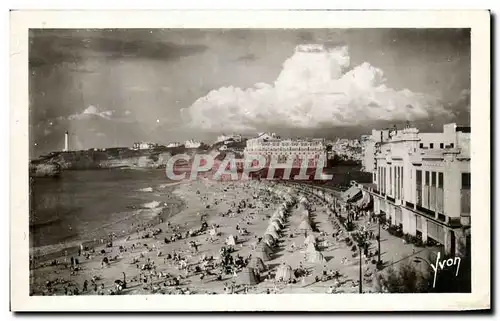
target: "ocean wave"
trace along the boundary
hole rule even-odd
[[[160,207],[162,203],[157,201],[150,201],[152,202],[145,203],[141,205],[141,208],[152,209]]]
[[[62,219],[60,218],[56,218],[43,222],[31,222],[29,226],[31,228],[39,228],[47,226],[54,224],[57,224],[62,222]]]
[[[159,185],[159,188],[162,189],[170,186],[174,186],[179,184],[182,182],[171,182],[173,183],[168,183]]]
[[[151,187],[147,187],[145,188],[140,189],[137,191],[144,192],[153,192],[153,188]]]

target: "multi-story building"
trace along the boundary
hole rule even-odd
[[[194,140],[187,140],[184,145],[185,145],[186,148],[199,148],[201,146],[201,142]]]
[[[373,131],[371,137],[365,137],[364,169],[373,173],[373,184],[358,184],[372,195],[375,214],[385,214],[387,220],[392,224],[402,227],[402,232],[421,237],[423,241],[430,239],[442,245],[448,254],[463,253],[465,245],[470,249],[470,188],[471,184],[470,161],[470,127],[460,127],[455,124],[446,124],[441,133],[420,133],[418,129],[408,126],[402,130],[391,129],[387,131]]]
[[[182,144],[178,142],[173,142],[169,143],[166,147],[169,148],[174,148],[182,146]]]
[[[244,152],[245,157],[253,155],[260,155],[266,157],[268,164],[273,156],[279,163],[286,164],[290,164],[294,167],[300,167],[303,160],[308,159],[308,167],[316,167],[320,159],[326,167],[326,147],[324,139],[319,138],[294,140],[290,139],[282,139],[274,133],[261,133],[255,138],[247,140]]]
[[[241,142],[242,140],[242,136],[239,134],[233,134],[235,133],[228,135],[223,134],[218,136],[216,142],[217,143],[219,142],[223,142],[227,141],[232,140],[235,142]]]
[[[373,173],[375,168],[375,157],[376,147],[383,142],[385,142],[389,139],[389,135],[390,129],[379,130],[373,129],[371,135],[361,135],[362,157],[362,171]]]
[[[137,150],[150,149],[154,148],[158,146],[158,144],[150,142],[137,142],[133,144],[133,149]]]

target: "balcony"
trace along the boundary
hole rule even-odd
[[[416,154],[412,154],[410,157],[410,162],[415,165],[422,165],[422,155]]]

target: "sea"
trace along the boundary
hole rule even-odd
[[[37,257],[60,251],[66,248],[77,247],[83,243],[99,241],[106,238],[112,233],[119,235],[125,235],[135,230],[139,225],[172,215],[182,207],[182,201],[171,193],[178,182],[169,181],[166,176],[164,170],[156,169],[152,170],[120,169],[104,169],[100,170],[88,170],[62,171],[60,178],[34,178],[30,183],[30,253]]]

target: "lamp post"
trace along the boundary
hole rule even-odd
[[[378,245],[378,259],[377,264],[378,266],[381,262],[381,213],[379,213],[378,216],[378,235],[377,239]]]
[[[358,242],[359,256],[359,293],[363,293],[362,290],[362,285],[363,281],[362,276],[362,252],[360,244]]]

